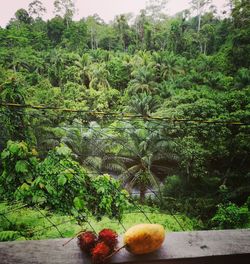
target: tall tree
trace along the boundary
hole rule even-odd
[[[31,17],[40,18],[46,13],[46,9],[42,3],[42,2],[38,0],[36,0],[32,1],[29,5],[28,10]]]
[[[55,0],[54,3],[54,8],[55,8],[54,12],[59,15],[61,15],[65,18],[67,26],[67,28],[69,27],[69,23],[72,19],[72,18],[76,11],[75,3],[74,0]]]
[[[192,9],[196,11],[198,19],[197,30],[198,34],[201,28],[201,18],[206,8],[211,2],[211,0],[192,0],[191,3]]]
[[[59,44],[62,40],[63,34],[66,28],[65,27],[64,22],[62,17],[58,16],[56,16],[47,22],[47,33],[49,38],[54,45],[55,45]]]
[[[129,41],[129,26],[128,24],[129,16],[125,14],[120,14],[122,15],[116,16],[115,20],[114,25],[118,33],[119,38],[119,42],[121,46],[124,51],[127,49]]]
[[[28,24],[32,23],[31,22],[31,17],[30,17],[28,12],[24,9],[20,9],[16,11],[15,16],[17,21],[21,23]]]
[[[81,51],[87,47],[87,27],[85,21],[82,20],[78,22],[71,23],[69,27],[64,31],[62,44],[63,46],[67,46],[71,51],[77,51],[75,50]]]
[[[135,20],[135,24],[134,25],[136,33],[136,44],[138,49],[150,49],[152,45],[152,36],[153,28],[152,21],[151,17],[147,16],[147,11],[144,9],[140,11],[140,15],[137,16]]]
[[[147,14],[151,19],[154,23],[155,23],[160,20],[166,18],[166,14],[164,14],[164,10],[166,13],[166,7],[168,0],[148,0],[146,6],[146,10]]]
[[[104,21],[100,18],[98,14],[94,14],[93,16],[88,16],[86,20],[87,29],[90,41],[90,45],[91,49],[97,49],[99,46],[100,35],[101,25],[105,24],[104,23]]]
[[[209,24],[206,24],[202,26],[201,29],[200,33],[201,33],[199,37],[200,47],[201,52],[203,52],[206,56],[208,48],[209,40],[211,40],[214,35],[214,28],[213,26]]]

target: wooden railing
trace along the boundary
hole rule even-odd
[[[139,256],[135,256],[129,253],[124,249],[111,258],[111,263],[135,263],[139,264],[146,263],[148,264],[153,263],[186,264],[186,263],[205,264],[209,263],[214,264],[232,263],[239,264],[250,264],[250,229],[243,229],[240,230],[206,231],[184,232],[179,232],[167,233],[165,241],[161,249],[153,253]],[[57,239],[53,240],[30,241],[14,242],[0,242],[0,264],[34,264],[38,263],[45,264],[86,264],[90,263],[89,259],[84,256],[80,250],[75,240],[65,246],[61,246],[69,239]]]

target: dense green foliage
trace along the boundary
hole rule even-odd
[[[211,220],[214,224],[216,226],[221,229],[228,229],[237,227],[238,228],[246,227],[246,226],[249,221],[249,209],[246,204],[240,207],[232,203],[228,203],[227,205],[220,204],[218,205],[218,209],[216,214]]]
[[[20,8],[6,27],[0,29],[0,128],[1,132],[0,143],[1,160],[0,175],[0,195],[7,203],[19,200],[31,206],[37,206],[85,219],[81,214],[92,214],[98,219],[104,215],[121,219],[128,202],[127,193],[118,191],[121,185],[130,192],[137,190],[140,194],[140,202],[156,206],[161,209],[183,214],[196,218],[200,228],[234,228],[248,226],[249,210],[245,204],[250,193],[250,135],[249,131],[250,117],[250,5],[248,0],[231,1],[231,10],[225,18],[218,17],[214,9],[209,7],[209,1],[202,1],[202,6],[197,10],[196,0],[192,0],[192,7],[171,18],[161,13],[162,5],[152,4],[133,19],[125,13],[116,17],[113,22],[107,24],[97,14],[78,21],[72,20],[75,8],[71,0],[56,0],[55,5],[56,16],[48,21],[42,21],[42,15],[45,11],[40,1],[33,1],[28,11]],[[18,108],[4,105],[8,103],[42,105],[49,109]],[[56,110],[50,108],[68,108],[81,110],[81,112],[71,112]],[[157,192],[151,198],[147,198],[147,191]],[[123,117],[123,113],[131,113],[133,117]],[[109,177],[106,173],[116,176],[119,181]],[[174,122],[170,120],[183,120]]]
[[[3,151],[1,156],[3,165],[3,170],[0,183],[0,193],[2,198],[9,201],[20,200],[29,205],[33,205],[51,209],[66,214],[71,214],[78,218],[86,217],[92,213],[96,218],[100,218],[104,215],[114,218],[121,219],[123,211],[129,206],[128,195],[125,190],[120,190],[120,183],[112,178],[108,175],[104,175],[93,178],[89,177],[86,170],[70,157],[71,151],[68,147],[62,144],[49,152],[47,156],[43,161],[39,161],[35,156],[37,153],[35,149],[29,150],[27,144],[23,142],[18,142],[8,141],[7,148]]]

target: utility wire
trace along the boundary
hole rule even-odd
[[[65,112],[78,113],[84,113],[88,115],[97,117],[104,116],[112,117],[119,118],[117,117],[123,118],[134,119],[138,118],[143,120],[146,121],[156,120],[163,121],[169,121],[174,123],[178,123],[182,122],[187,123],[195,123],[199,124],[203,123],[208,124],[233,125],[240,126],[246,126],[250,125],[250,122],[243,122],[235,120],[230,121],[218,120],[210,120],[196,119],[174,118],[160,116],[152,115],[148,115],[144,116],[139,114],[124,113],[97,111],[88,111],[79,109],[63,108],[51,106],[37,105],[26,104],[6,103],[0,102],[0,106],[5,107],[22,108],[26,108],[40,110],[44,111],[45,110],[52,110]]]

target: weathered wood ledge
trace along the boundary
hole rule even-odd
[[[183,264],[190,263],[200,264],[213,263],[225,263],[246,264],[250,263],[250,229],[242,229],[240,230],[206,231],[184,232],[179,232],[167,233],[164,244],[161,249],[151,254],[138,256],[133,256],[125,250],[123,250],[113,257],[111,263],[135,263],[139,264],[146,263],[148,264],[153,263]],[[30,241],[14,242],[0,242],[0,264],[34,264],[38,263],[45,264],[87,264],[91,262],[83,255],[77,245],[76,241],[73,241],[63,248],[62,244],[69,239],[57,239],[53,240]]]

